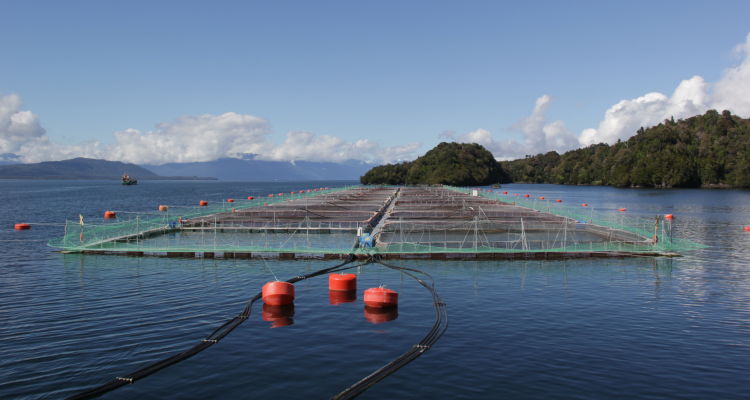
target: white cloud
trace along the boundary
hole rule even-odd
[[[274,148],[270,152],[262,154],[259,158],[271,160],[288,161],[304,160],[311,161],[325,161],[340,162],[353,159],[371,162],[391,162],[414,158],[414,152],[422,145],[418,143],[413,143],[402,146],[383,147],[378,144],[367,139],[361,139],[354,142],[347,142],[340,138],[327,135],[316,135],[310,132],[296,131],[289,132],[283,144]]]
[[[43,141],[46,137],[46,132],[41,126],[36,115],[28,111],[21,110],[21,102],[20,97],[14,94],[4,96],[0,95],[0,154],[5,153],[15,153],[22,149],[23,146],[28,144]]]
[[[77,144],[61,144],[51,142],[34,114],[28,111],[22,111],[20,98],[16,95],[0,96],[0,154],[15,154],[24,162],[34,162],[82,157],[86,157],[156,165],[173,162],[192,162],[209,161],[225,157],[240,157],[245,154],[256,154],[260,159],[284,161],[325,161],[340,162],[353,159],[370,162],[389,162],[415,158],[415,151],[422,145],[414,143],[401,146],[385,147],[366,139],[349,142],[335,136],[317,135],[307,132],[289,132],[283,145],[275,145],[269,139],[272,134],[268,121],[255,116],[230,112],[218,115],[183,116],[172,121],[158,124],[154,130],[146,132],[130,129],[114,132],[114,144],[106,145],[96,141]]]
[[[611,144],[619,140],[624,140],[634,135],[639,128],[652,126],[672,117],[679,119],[701,114],[709,109],[728,110],[737,115],[745,117],[750,115],[750,39],[749,33],[745,42],[739,45],[735,49],[741,60],[738,65],[726,70],[718,81],[712,84],[705,81],[700,75],[681,81],[670,96],[657,92],[652,92],[633,99],[622,100],[609,108],[596,128],[585,129],[577,136],[568,131],[562,121],[547,123],[545,113],[551,102],[550,96],[544,95],[538,98],[532,114],[513,126],[525,136],[523,141],[510,140],[496,141],[490,132],[480,129],[458,136],[458,141],[479,143],[490,149],[498,159],[507,159],[520,157],[526,154],[535,154],[554,149],[560,152],[579,146],[586,146],[602,142]]]
[[[521,157],[528,154],[537,154],[553,150],[562,151],[572,149],[577,145],[578,141],[575,135],[567,129],[562,121],[555,121],[550,123],[546,122],[546,112],[553,99],[548,95],[543,95],[536,100],[535,107],[531,114],[514,125],[514,128],[523,134],[523,140],[495,140],[490,132],[481,128],[458,137],[456,141],[468,143],[477,143],[487,148],[499,159],[511,159]]]

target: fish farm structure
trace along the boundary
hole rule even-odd
[[[569,206],[561,201],[510,193],[496,189],[460,188],[445,186],[354,186],[338,188],[323,188],[237,200],[229,199],[219,204],[210,205],[203,200],[197,207],[181,208],[162,205],[150,212],[128,213],[124,219],[109,210],[100,224],[66,221],[64,237],[50,241],[49,245],[65,252],[138,256],[220,258],[338,259],[354,255],[359,258],[403,259],[498,259],[531,258],[544,259],[585,257],[674,256],[681,250],[695,248],[695,243],[672,237],[672,216],[637,217],[621,212],[596,210],[586,205]]]

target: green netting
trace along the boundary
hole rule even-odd
[[[479,191],[477,196],[516,205],[540,214],[561,217],[567,222],[560,226],[551,225],[544,228],[543,233],[525,232],[507,234],[508,240],[487,239],[493,235],[484,234],[479,220],[474,227],[459,231],[467,234],[463,241],[442,240],[427,228],[415,239],[415,233],[405,242],[382,242],[373,247],[355,247],[357,237],[352,230],[327,230],[312,226],[307,220],[270,229],[226,230],[219,226],[195,231],[183,228],[179,221],[269,205],[281,203],[291,199],[304,199],[350,190],[365,190],[360,185],[307,193],[213,205],[205,207],[171,208],[166,212],[138,213],[126,214],[115,222],[82,225],[77,221],[66,221],[65,236],[50,241],[50,246],[73,252],[99,251],[110,252],[177,253],[254,253],[339,254],[420,254],[443,253],[449,254],[484,253],[577,253],[658,254],[671,253],[703,247],[696,243],[671,237],[671,222],[591,209],[584,209],[553,202],[534,199],[522,200],[493,191]],[[571,232],[565,241],[559,238],[571,223],[576,226],[577,236]],[[451,191],[471,195],[473,189],[445,187]],[[469,236],[472,228],[476,230],[473,240]]]

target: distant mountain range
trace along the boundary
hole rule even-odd
[[[192,179],[215,179],[231,181],[295,181],[318,180],[356,180],[373,165],[355,161],[341,163],[300,161],[295,163],[257,160],[249,157],[242,159],[226,158],[208,162],[179,163],[139,166],[131,163],[83,158],[26,164],[14,163],[10,161],[0,162],[0,179],[119,179],[124,172],[139,180]]]

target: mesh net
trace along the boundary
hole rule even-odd
[[[50,241],[51,246],[72,252],[211,253],[282,253],[313,254],[422,254],[439,253],[458,254],[501,253],[569,253],[666,254],[702,247],[696,243],[672,237],[672,222],[659,217],[651,219],[591,208],[572,207],[549,200],[521,199],[497,191],[448,187],[354,186],[291,194],[201,207],[171,208],[164,212],[132,213],[115,221],[90,224],[67,220],[64,237]],[[358,235],[369,233],[375,240],[369,241],[356,241]]]

